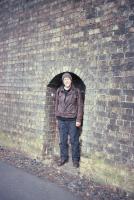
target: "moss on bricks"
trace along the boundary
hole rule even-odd
[[[81,173],[88,177],[92,178],[96,181],[103,184],[111,185],[115,186],[120,187],[120,188],[130,192],[133,192],[134,178],[134,176],[133,169],[130,169],[125,166],[117,164],[117,165],[112,164],[108,164],[105,160],[105,159],[104,155],[100,156],[96,156],[95,154],[90,157],[92,158],[81,158],[81,170],[80,168]]]
[[[15,149],[25,153],[29,155],[30,157],[35,158],[40,158],[41,160],[42,156],[43,142],[43,141],[42,137],[38,136],[34,137],[29,137],[25,135],[25,138],[23,135],[23,137],[19,135],[15,136],[14,136],[11,134],[0,132],[0,145],[10,148],[15,148]]]

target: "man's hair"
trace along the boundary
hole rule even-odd
[[[62,75],[62,80],[63,82],[64,78],[69,78],[72,82],[72,77],[70,73],[66,72]]]

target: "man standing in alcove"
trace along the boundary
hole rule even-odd
[[[82,121],[83,113],[83,102],[80,90],[73,85],[73,82],[71,74],[66,72],[62,75],[62,79],[63,85],[57,89],[56,96],[55,111],[56,117],[58,121],[59,134],[60,138],[60,161],[57,166],[61,166],[68,162],[69,157],[68,152],[68,136],[70,136],[71,145],[72,151],[72,156],[73,166],[77,168],[79,167],[80,155],[80,154],[79,133]]]

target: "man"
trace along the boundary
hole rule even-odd
[[[80,155],[79,136],[79,132],[82,120],[83,114],[83,103],[80,90],[73,85],[72,82],[72,78],[71,74],[66,72],[62,75],[62,79],[63,85],[57,89],[56,96],[55,111],[56,117],[58,120],[58,124],[60,140],[60,154],[61,160],[60,158],[59,166],[61,166],[68,162],[68,135],[70,135],[70,138],[72,150],[72,156],[73,166],[77,168],[79,167]]]

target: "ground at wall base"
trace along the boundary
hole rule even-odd
[[[0,160],[1,160],[10,164],[18,168],[20,168],[43,179],[48,179],[52,182],[54,182],[68,189],[77,195],[83,197],[83,200],[131,200],[134,198],[134,194],[130,193],[126,193],[125,191],[121,191],[120,189],[104,185],[99,185],[101,184],[96,183],[92,180],[88,180],[81,176],[79,176],[78,170],[74,175],[68,174],[65,171],[63,172],[62,168],[57,167],[55,162],[53,165],[46,165],[42,162],[35,159],[32,159],[24,155],[17,151],[8,149],[4,147],[0,146]]]

